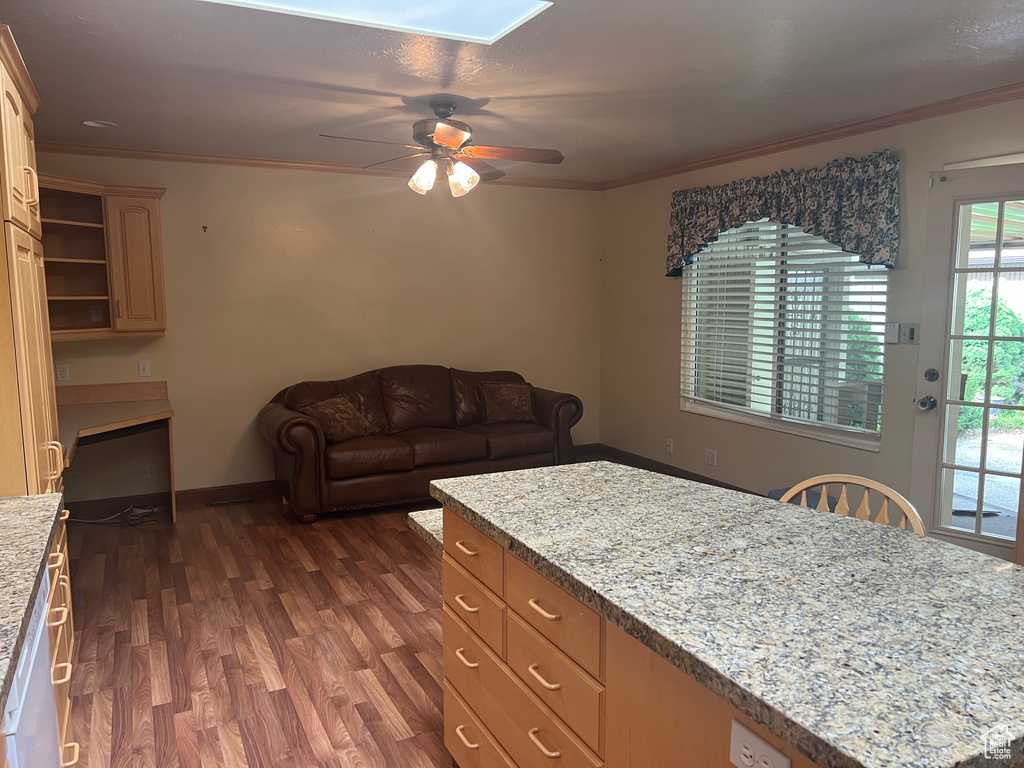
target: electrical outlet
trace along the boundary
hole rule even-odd
[[[737,768],[791,768],[791,760],[743,725],[734,719],[732,723],[730,746],[730,762]]]
[[[666,453],[672,454],[674,450],[673,440],[670,438],[666,438]]]
[[[68,470],[63,473],[64,479],[68,485],[75,485],[79,482],[80,478],[79,472],[75,470]]]
[[[101,305],[95,304],[90,306],[90,318],[91,322],[98,323],[103,322],[103,310]]]
[[[900,343],[914,345],[918,344],[918,324],[900,324]]]
[[[150,479],[155,479],[157,476],[157,468],[156,464],[147,464],[147,477]]]
[[[705,463],[711,466],[717,466],[717,451],[710,449],[705,449]]]
[[[55,365],[55,375],[56,381],[69,381],[70,379],[69,364],[58,364]]]
[[[139,377],[150,377],[150,361],[146,360],[139,360]]]

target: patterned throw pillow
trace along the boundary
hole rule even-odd
[[[482,382],[479,387],[483,405],[483,424],[490,424],[510,422],[537,422],[533,409],[532,386],[528,383],[502,382]]]
[[[298,407],[299,411],[315,419],[321,426],[329,443],[336,443],[356,437],[377,434],[381,431],[358,411],[351,401],[341,395],[327,400]]]

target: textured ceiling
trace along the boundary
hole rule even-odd
[[[456,42],[187,0],[4,0],[0,22],[10,25],[44,104],[36,115],[37,140],[47,142],[360,166],[388,159],[392,148],[318,138],[321,131],[407,143],[414,120],[431,116],[427,103],[433,94],[454,94],[462,104],[455,116],[472,124],[476,143],[561,149],[567,159],[559,166],[494,162],[511,177],[606,182],[1024,80],[1024,0],[707,0],[685,3],[674,0],[562,0],[493,46]],[[100,130],[83,127],[82,120],[113,120],[117,129]]]

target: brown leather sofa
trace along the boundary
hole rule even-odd
[[[313,522],[322,513],[429,499],[429,481],[436,479],[573,462],[571,428],[582,417],[583,403],[575,396],[534,387],[531,394],[535,422],[485,423],[480,384],[484,382],[525,382],[522,376],[511,371],[473,372],[431,365],[410,365],[384,368],[340,380],[302,382],[282,390],[260,412],[256,426],[273,450],[276,483],[292,510],[302,522]],[[341,395],[351,402],[379,433],[352,438],[330,445],[319,422],[297,409]]]

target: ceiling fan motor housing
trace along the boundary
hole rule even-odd
[[[448,125],[468,133],[472,132],[471,127],[466,123],[448,118],[442,121],[438,118],[422,119],[414,123],[413,130],[413,139],[419,144],[428,148],[433,148],[435,145],[433,138],[436,128],[438,122],[443,122]]]

